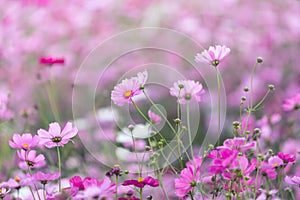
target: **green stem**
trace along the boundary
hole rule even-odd
[[[54,94],[53,87],[51,85],[51,80],[48,87],[46,84],[46,89],[50,105],[52,112],[56,121],[60,122],[61,121],[60,118],[57,106],[56,107],[55,99],[53,97],[53,92]]]
[[[187,123],[189,142],[191,154],[192,160],[194,157],[193,153],[192,138],[191,131],[190,122],[189,103],[187,103]]]
[[[143,191],[142,190],[144,189],[140,188],[139,192],[140,196],[140,200],[144,199],[143,198]]]
[[[31,186],[28,186],[30,190],[32,196],[34,200],[36,199],[32,190]]]
[[[221,128],[220,129],[221,123],[220,104],[221,104],[220,97],[220,82],[219,71],[217,67],[215,68],[216,70],[217,86],[218,88],[218,147],[220,144]]]
[[[60,174],[58,182],[59,188],[59,192],[61,192],[61,175],[62,177],[61,170],[61,163],[60,150],[58,144],[57,146],[57,150],[58,164],[58,170]]]
[[[116,175],[116,195],[115,199],[118,200],[118,175]]]
[[[46,195],[45,184],[43,184],[43,194],[44,200],[46,200]]]
[[[133,148],[138,164],[139,173],[140,177],[142,177],[141,170],[141,166],[138,156],[136,149],[135,141],[132,130],[130,130],[133,144]]]

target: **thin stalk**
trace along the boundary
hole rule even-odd
[[[216,70],[217,86],[218,88],[218,147],[220,144],[221,128],[220,127],[221,121],[220,106],[221,103],[220,98],[220,82],[219,71],[217,67],[215,68]]]
[[[116,175],[116,195],[115,199],[118,200],[118,175]]]
[[[139,175],[141,177],[142,177],[141,170],[141,166],[138,156],[136,149],[135,139],[134,138],[132,130],[131,131],[130,130],[133,144],[133,149],[138,163]]]
[[[44,200],[46,200],[46,195],[45,184],[43,184],[43,194]]]
[[[191,154],[192,160],[194,157],[193,153],[192,138],[191,131],[190,122],[190,118],[189,107],[189,103],[187,103],[187,123],[189,142]]]
[[[61,159],[59,146],[57,144],[57,149],[56,147],[57,151],[58,163],[58,170],[60,174],[58,181],[59,188],[59,192],[61,192],[61,175],[62,177],[61,170]]]

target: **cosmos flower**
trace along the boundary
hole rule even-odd
[[[125,79],[120,83],[114,87],[114,89],[111,94],[111,98],[114,103],[119,106],[122,106],[129,102],[129,103],[132,102],[133,97],[140,95],[142,93],[141,86],[144,86],[145,82],[146,83],[148,76],[148,75],[147,71],[142,72],[138,73],[136,77],[133,77],[129,79]]]
[[[160,124],[161,120],[161,116],[158,115],[150,110],[148,110],[148,116],[153,123],[156,124]]]
[[[58,58],[46,57],[42,57],[39,59],[39,63],[43,65],[51,65],[49,66],[56,64],[62,64],[62,66],[65,62],[65,59],[63,58]]]
[[[10,189],[6,188],[0,188],[0,199],[4,199],[4,198],[10,191]]]
[[[148,176],[145,178],[140,177],[136,180],[132,180],[134,179],[129,180],[125,180],[122,185],[125,186],[129,185],[133,185],[139,188],[143,188],[146,185],[148,185],[152,187],[158,187],[159,185],[158,179],[155,179],[150,176]]]
[[[33,136],[29,133],[25,133],[21,135],[19,134],[15,134],[13,135],[13,139],[9,141],[10,148],[11,147],[17,149],[19,149],[28,150],[33,148],[37,146],[39,142],[39,137],[35,135],[35,136],[31,137]]]
[[[72,126],[72,123],[68,122],[62,130],[61,129],[60,125],[56,122],[49,124],[49,130],[47,131],[43,129],[39,129],[38,132],[37,132],[40,139],[41,144],[45,145],[48,148],[52,148],[58,146],[63,146],[72,140],[70,139],[77,135],[78,131],[78,129],[77,128]]]
[[[229,48],[225,46],[217,45],[215,46],[210,46],[208,50],[204,50],[201,54],[198,53],[195,58],[195,61],[198,63],[207,63],[211,65],[216,67],[227,57],[230,52],[230,48]]]
[[[295,155],[287,154],[282,153],[284,152],[279,152],[278,155],[278,157],[284,161],[284,163],[288,163],[291,162],[291,163],[295,162],[296,158],[296,156]]]
[[[57,172],[53,174],[47,174],[39,171],[38,173],[37,171],[37,173],[33,175],[33,177],[36,181],[40,181],[42,184],[46,184],[49,181],[57,180],[60,176],[60,172]]]
[[[38,153],[34,150],[26,151],[22,149],[22,150],[17,151],[18,156],[21,161],[19,164],[19,167],[23,169],[27,169],[28,167],[33,168],[40,168],[46,165],[45,159],[44,155],[40,154],[37,156],[36,154]]]
[[[297,94],[289,98],[285,99],[284,104],[283,102],[282,108],[284,111],[288,111],[297,110],[300,108],[300,94]]]
[[[299,185],[300,187],[300,177],[299,176],[295,176],[291,177],[290,176],[286,176],[285,178],[285,182],[291,185]]]
[[[170,88],[170,92],[171,96],[178,98],[179,102],[179,103],[184,104],[193,99],[200,103],[201,99],[201,95],[205,93],[205,91],[203,88],[202,84],[199,83],[192,80],[182,80],[175,82],[172,88]]]
[[[194,159],[194,161],[186,163],[187,167],[182,170],[180,174],[180,178],[175,179],[175,186],[176,190],[175,193],[177,196],[178,197],[182,198],[186,196],[188,192],[191,192],[196,185],[200,182],[200,167],[202,160],[200,157],[196,157],[196,159]]]
[[[282,159],[281,159],[277,156],[273,156],[269,158],[268,161],[269,164],[274,167],[279,167],[283,165],[284,164]]]

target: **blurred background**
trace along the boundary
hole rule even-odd
[[[121,1],[111,0],[91,1],[33,0],[0,0],[0,157],[0,181],[6,180],[14,173],[16,160],[8,145],[8,141],[14,133],[35,132],[40,128],[47,128],[50,122],[57,121],[62,124],[73,120],[72,105],[72,92],[78,85],[74,84],[76,79],[82,89],[100,77],[93,77],[93,71],[86,71],[80,74],[80,81],[76,78],[79,68],[95,47],[119,33],[136,28],[153,27],[172,29],[182,35],[180,40],[158,32],[146,38],[153,38],[153,43],[146,43],[153,45],[173,44],[172,48],[184,53],[184,59],[176,54],[154,50],[149,50],[132,52],[112,63],[98,81],[95,93],[95,110],[97,114],[97,122],[92,119],[95,113],[79,113],[76,125],[80,124],[80,138],[87,138],[82,143],[78,137],[74,146],[69,144],[63,153],[64,168],[71,174],[78,173],[100,177],[104,175],[100,169],[101,163],[112,164],[121,155],[126,157],[125,145],[121,144],[116,147],[116,153],[109,150],[107,141],[115,143],[120,130],[129,124],[123,123],[116,128],[116,117],[122,121],[120,111],[111,109],[110,92],[115,84],[123,78],[133,76],[139,71],[150,68],[150,75],[160,80],[171,82],[170,76],[163,74],[155,74],[156,66],[148,67],[149,63],[159,63],[176,70],[186,77],[200,81],[205,85],[205,80],[214,80],[215,74],[204,76],[195,69],[202,66],[204,71],[209,66],[192,64],[195,55],[211,45],[220,44],[231,48],[230,56],[220,67],[226,95],[227,113],[223,135],[230,135],[232,121],[239,119],[239,106],[241,96],[248,96],[242,91],[245,86],[249,87],[251,70],[258,56],[263,57],[263,64],[258,66],[254,80],[254,101],[258,102],[264,95],[268,88],[268,84],[275,84],[276,90],[266,104],[253,118],[253,126],[265,127],[265,140],[271,145],[283,148],[291,148],[285,142],[291,134],[297,142],[297,135],[293,135],[280,126],[274,127],[268,123],[273,115],[282,117],[287,124],[292,123],[281,109],[281,105],[285,98],[299,92],[300,76],[300,2],[295,0],[268,0],[264,1],[256,0],[249,1],[233,0],[188,1],[130,0]],[[87,60],[102,69],[111,61],[108,56],[125,46],[144,41],[144,37],[136,37],[134,41],[112,42],[108,48],[94,52],[94,57]],[[168,89],[154,85],[151,96],[168,110],[175,111],[168,107],[170,100]],[[211,118],[209,96],[204,98],[203,107],[201,111],[201,118],[197,122],[199,126],[198,133],[206,129]],[[47,151],[49,163],[55,163],[55,152]],[[48,58],[64,60],[57,63],[45,62]],[[194,143],[198,146],[203,138],[198,134]],[[85,105],[85,95],[77,98]],[[149,104],[141,108],[147,112]],[[296,152],[296,148],[288,151]],[[138,66],[137,70],[129,71]],[[170,117],[176,114],[171,112]],[[93,157],[89,152],[93,151]]]

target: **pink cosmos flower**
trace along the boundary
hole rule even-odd
[[[100,181],[97,181],[97,185],[93,184],[89,186],[84,190],[83,191],[79,191],[76,196],[73,197],[76,199],[88,199],[92,197],[97,197],[100,199],[114,199],[111,197],[115,192],[115,186],[108,177],[107,177]]]
[[[140,177],[136,180],[125,180],[122,185],[125,186],[129,185],[133,185],[139,188],[142,188],[146,185],[148,185],[152,187],[157,187],[159,186],[159,182],[158,179],[155,179],[150,176],[148,176],[145,178]]]
[[[37,157],[35,150],[26,151],[22,149],[22,150],[17,151],[18,156],[21,161],[19,164],[19,167],[23,169],[27,169],[28,167],[33,168],[40,168],[46,165],[45,159],[44,155],[40,154]]]
[[[13,116],[13,115],[12,111],[8,108],[9,100],[9,94],[5,92],[0,92],[0,119],[4,120],[8,120],[12,118]]]
[[[13,136],[13,140],[10,140],[9,143],[10,147],[17,149],[19,149],[28,150],[33,148],[37,146],[39,142],[39,137],[35,135],[35,136],[31,137],[33,136],[29,133],[25,133],[21,135],[19,134],[14,134]]]
[[[42,57],[39,59],[39,63],[45,65],[63,64],[62,65],[65,63],[65,59],[63,58],[58,58],[46,57]]]
[[[290,176],[286,176],[285,178],[285,182],[292,185],[299,185],[300,187],[300,177],[299,176],[295,176],[291,177]]]
[[[60,176],[60,172],[57,172],[53,174],[46,174],[42,172],[38,171],[40,172],[37,172],[37,173],[33,175],[33,177],[36,181],[40,181],[41,183],[45,185],[49,181],[57,180]]]
[[[273,156],[269,158],[268,161],[269,164],[274,167],[278,167],[283,165],[284,164],[282,159],[281,159],[277,156]]]
[[[218,45],[214,46],[210,46],[208,50],[204,50],[201,54],[197,54],[195,58],[195,61],[198,63],[207,63],[211,65],[216,67],[217,66],[227,57],[230,52],[230,48],[229,48],[225,46]]]
[[[270,164],[266,162],[263,162],[261,165],[261,172],[263,176],[267,176],[268,178],[272,180],[276,179],[277,175],[277,173],[274,167]]]
[[[0,187],[4,187],[14,189],[19,189],[24,186],[28,186],[32,184],[33,184],[34,180],[33,181],[33,177],[28,174],[25,176],[23,175],[19,176],[15,176],[15,178],[11,178],[6,182],[4,182],[0,183]]]
[[[4,199],[4,198],[10,191],[10,189],[6,188],[0,188],[0,199]]]
[[[153,123],[156,124],[160,124],[161,120],[161,117],[155,113],[150,110],[148,110],[148,116]]]
[[[77,135],[78,131],[79,130],[75,127],[73,127],[71,122],[68,122],[62,130],[61,129],[60,125],[56,122],[49,124],[49,130],[47,131],[43,129],[39,129],[38,132],[37,132],[40,139],[41,144],[45,145],[48,148],[52,148],[58,146],[63,146],[72,140],[70,139]]]
[[[69,180],[71,188],[73,187],[77,187],[77,188],[82,190],[84,189],[84,185],[82,180],[80,176],[75,176],[73,177]]]
[[[176,197],[182,198],[186,196],[188,192],[192,191],[195,186],[200,182],[200,168],[202,160],[200,157],[195,157],[194,161],[186,163],[187,167],[182,170],[180,174],[180,178],[175,179],[175,187],[176,189],[175,194],[178,196]]]
[[[278,157],[284,161],[284,163],[288,163],[291,162],[291,163],[295,162],[296,158],[296,156],[295,155],[287,154],[282,153],[284,152],[279,152],[278,155]]]
[[[283,102],[282,109],[285,111],[289,111],[296,110],[300,108],[300,94],[297,94],[295,95],[290,98],[285,99],[284,104]]]
[[[125,79],[119,84],[114,87],[114,89],[111,94],[111,98],[114,103],[119,106],[123,106],[125,104],[129,102],[132,102],[132,98],[142,93],[142,91],[140,88],[142,85],[143,87],[146,82],[148,77],[148,73],[149,72],[146,71],[138,73],[136,77],[133,77],[129,79]]]
[[[205,91],[203,88],[202,84],[199,83],[192,80],[182,80],[175,82],[172,88],[170,88],[170,92],[171,96],[178,98],[179,102],[179,103],[184,104],[193,99],[194,99],[198,102],[202,101],[201,100],[201,95],[205,93]]]
[[[226,147],[233,149],[233,148],[241,150],[246,150],[250,149],[255,148],[256,144],[256,142],[254,141],[247,143],[246,142],[246,138],[242,137],[236,137],[232,139],[226,139],[223,144]],[[219,147],[217,148],[221,148],[223,147]]]

